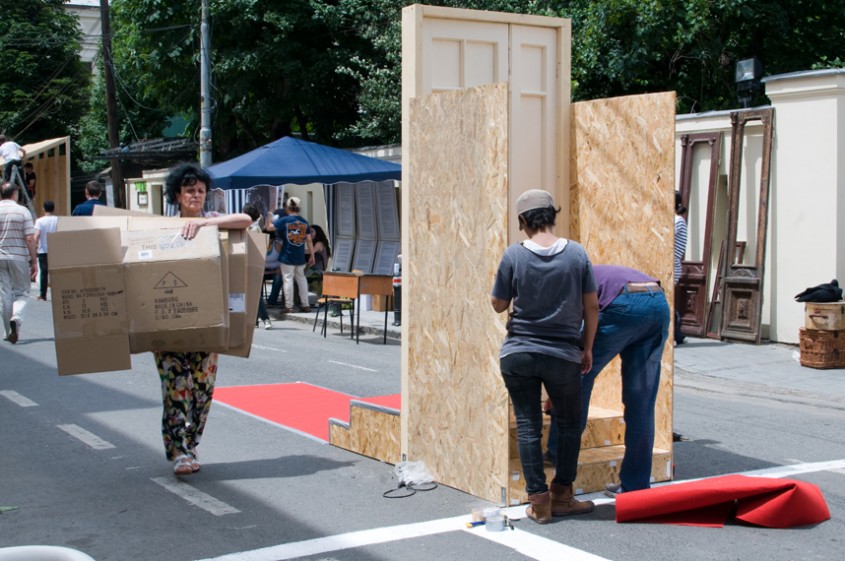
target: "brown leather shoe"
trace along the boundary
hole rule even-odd
[[[551,505],[551,516],[563,516],[577,514],[584,514],[592,512],[596,505],[591,501],[579,501],[575,499],[572,485],[565,486],[553,483],[550,485]]]
[[[539,524],[546,524],[552,521],[550,493],[547,491],[543,493],[529,495],[529,500],[530,504],[526,509],[526,515],[531,519]]]

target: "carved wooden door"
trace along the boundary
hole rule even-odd
[[[770,168],[774,108],[731,113],[732,137],[729,187],[730,202],[728,228],[726,269],[722,283],[723,304],[721,338],[726,339],[735,339],[759,344],[761,339],[761,323],[763,279],[767,233]],[[752,263],[741,263],[736,260],[738,220],[742,166],[742,156],[745,146],[745,125],[752,121],[760,121],[763,126],[762,153],[757,218],[756,245]]]
[[[691,197],[694,155],[696,147],[710,148],[711,154],[704,223],[704,236],[700,260],[683,260],[681,264],[681,274],[675,294],[675,306],[680,315],[682,334],[698,337],[704,337],[706,333],[708,305],[707,296],[710,277],[715,199],[720,165],[722,137],[721,131],[696,134],[686,134],[681,137],[682,153],[680,187],[684,206],[689,209]],[[688,218],[688,211],[683,218]]]

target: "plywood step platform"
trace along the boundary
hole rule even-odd
[[[599,447],[620,445],[624,443],[625,424],[622,413],[615,410],[591,407],[589,413],[587,425],[582,435],[581,450]],[[510,424],[509,437],[509,458],[518,458],[516,422],[512,419]],[[544,415],[544,423],[542,444],[545,451],[548,446],[548,437],[551,420],[549,416]]]
[[[579,457],[578,475],[574,485],[576,494],[590,493],[604,490],[606,483],[619,483],[619,472],[624,454],[624,445],[615,445],[581,450]],[[512,504],[520,504],[528,501],[525,491],[525,484],[519,458],[511,458],[510,463],[509,494]],[[671,451],[655,448],[653,452],[652,469],[652,482],[667,481],[671,479]],[[548,482],[554,477],[554,468],[548,465],[545,470]]]
[[[329,443],[333,445],[359,454],[392,464],[399,462],[401,457],[401,443],[400,410],[353,399],[350,403],[350,419],[348,423],[335,418],[329,418]]]

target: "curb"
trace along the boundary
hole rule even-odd
[[[302,313],[283,314],[277,309],[272,308],[267,310],[269,315],[273,321],[292,321],[313,326],[315,310],[306,314]],[[379,326],[367,325],[360,325],[360,334],[383,336],[384,332],[383,323]],[[387,339],[401,340],[401,331],[392,328],[390,321],[388,321],[387,332]],[[340,330],[340,321],[336,318],[329,317],[328,320],[329,327]],[[348,329],[348,322],[346,322],[343,328]]]

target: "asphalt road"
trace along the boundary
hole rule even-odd
[[[150,354],[134,356],[132,371],[63,377],[56,376],[49,304],[32,301],[18,345],[0,344],[0,546],[31,544],[63,545],[84,551],[98,561],[184,560],[271,561],[286,559],[375,561],[567,559],[577,561],[764,559],[768,561],[842,559],[843,516],[845,512],[845,404],[841,399],[797,391],[779,392],[748,382],[732,382],[681,371],[676,372],[676,430],[690,440],[675,444],[676,480],[759,471],[779,477],[786,465],[796,472],[791,476],[820,486],[833,518],[815,527],[786,530],[764,529],[733,523],[721,529],[641,524],[616,524],[612,500],[603,498],[594,513],[541,527],[526,520],[514,521],[515,530],[499,533],[463,527],[471,508],[493,505],[445,486],[402,499],[385,499],[381,494],[397,485],[392,466],[341,450],[223,406],[214,405],[200,451],[204,470],[188,478],[175,479],[165,459],[159,431],[161,408],[157,375]],[[258,331],[250,360],[221,357],[218,387],[301,381],[360,396],[399,393],[400,346],[396,340],[382,346],[380,336],[364,337],[358,345],[330,330],[327,340],[313,333],[307,324],[276,322],[273,331]]]

